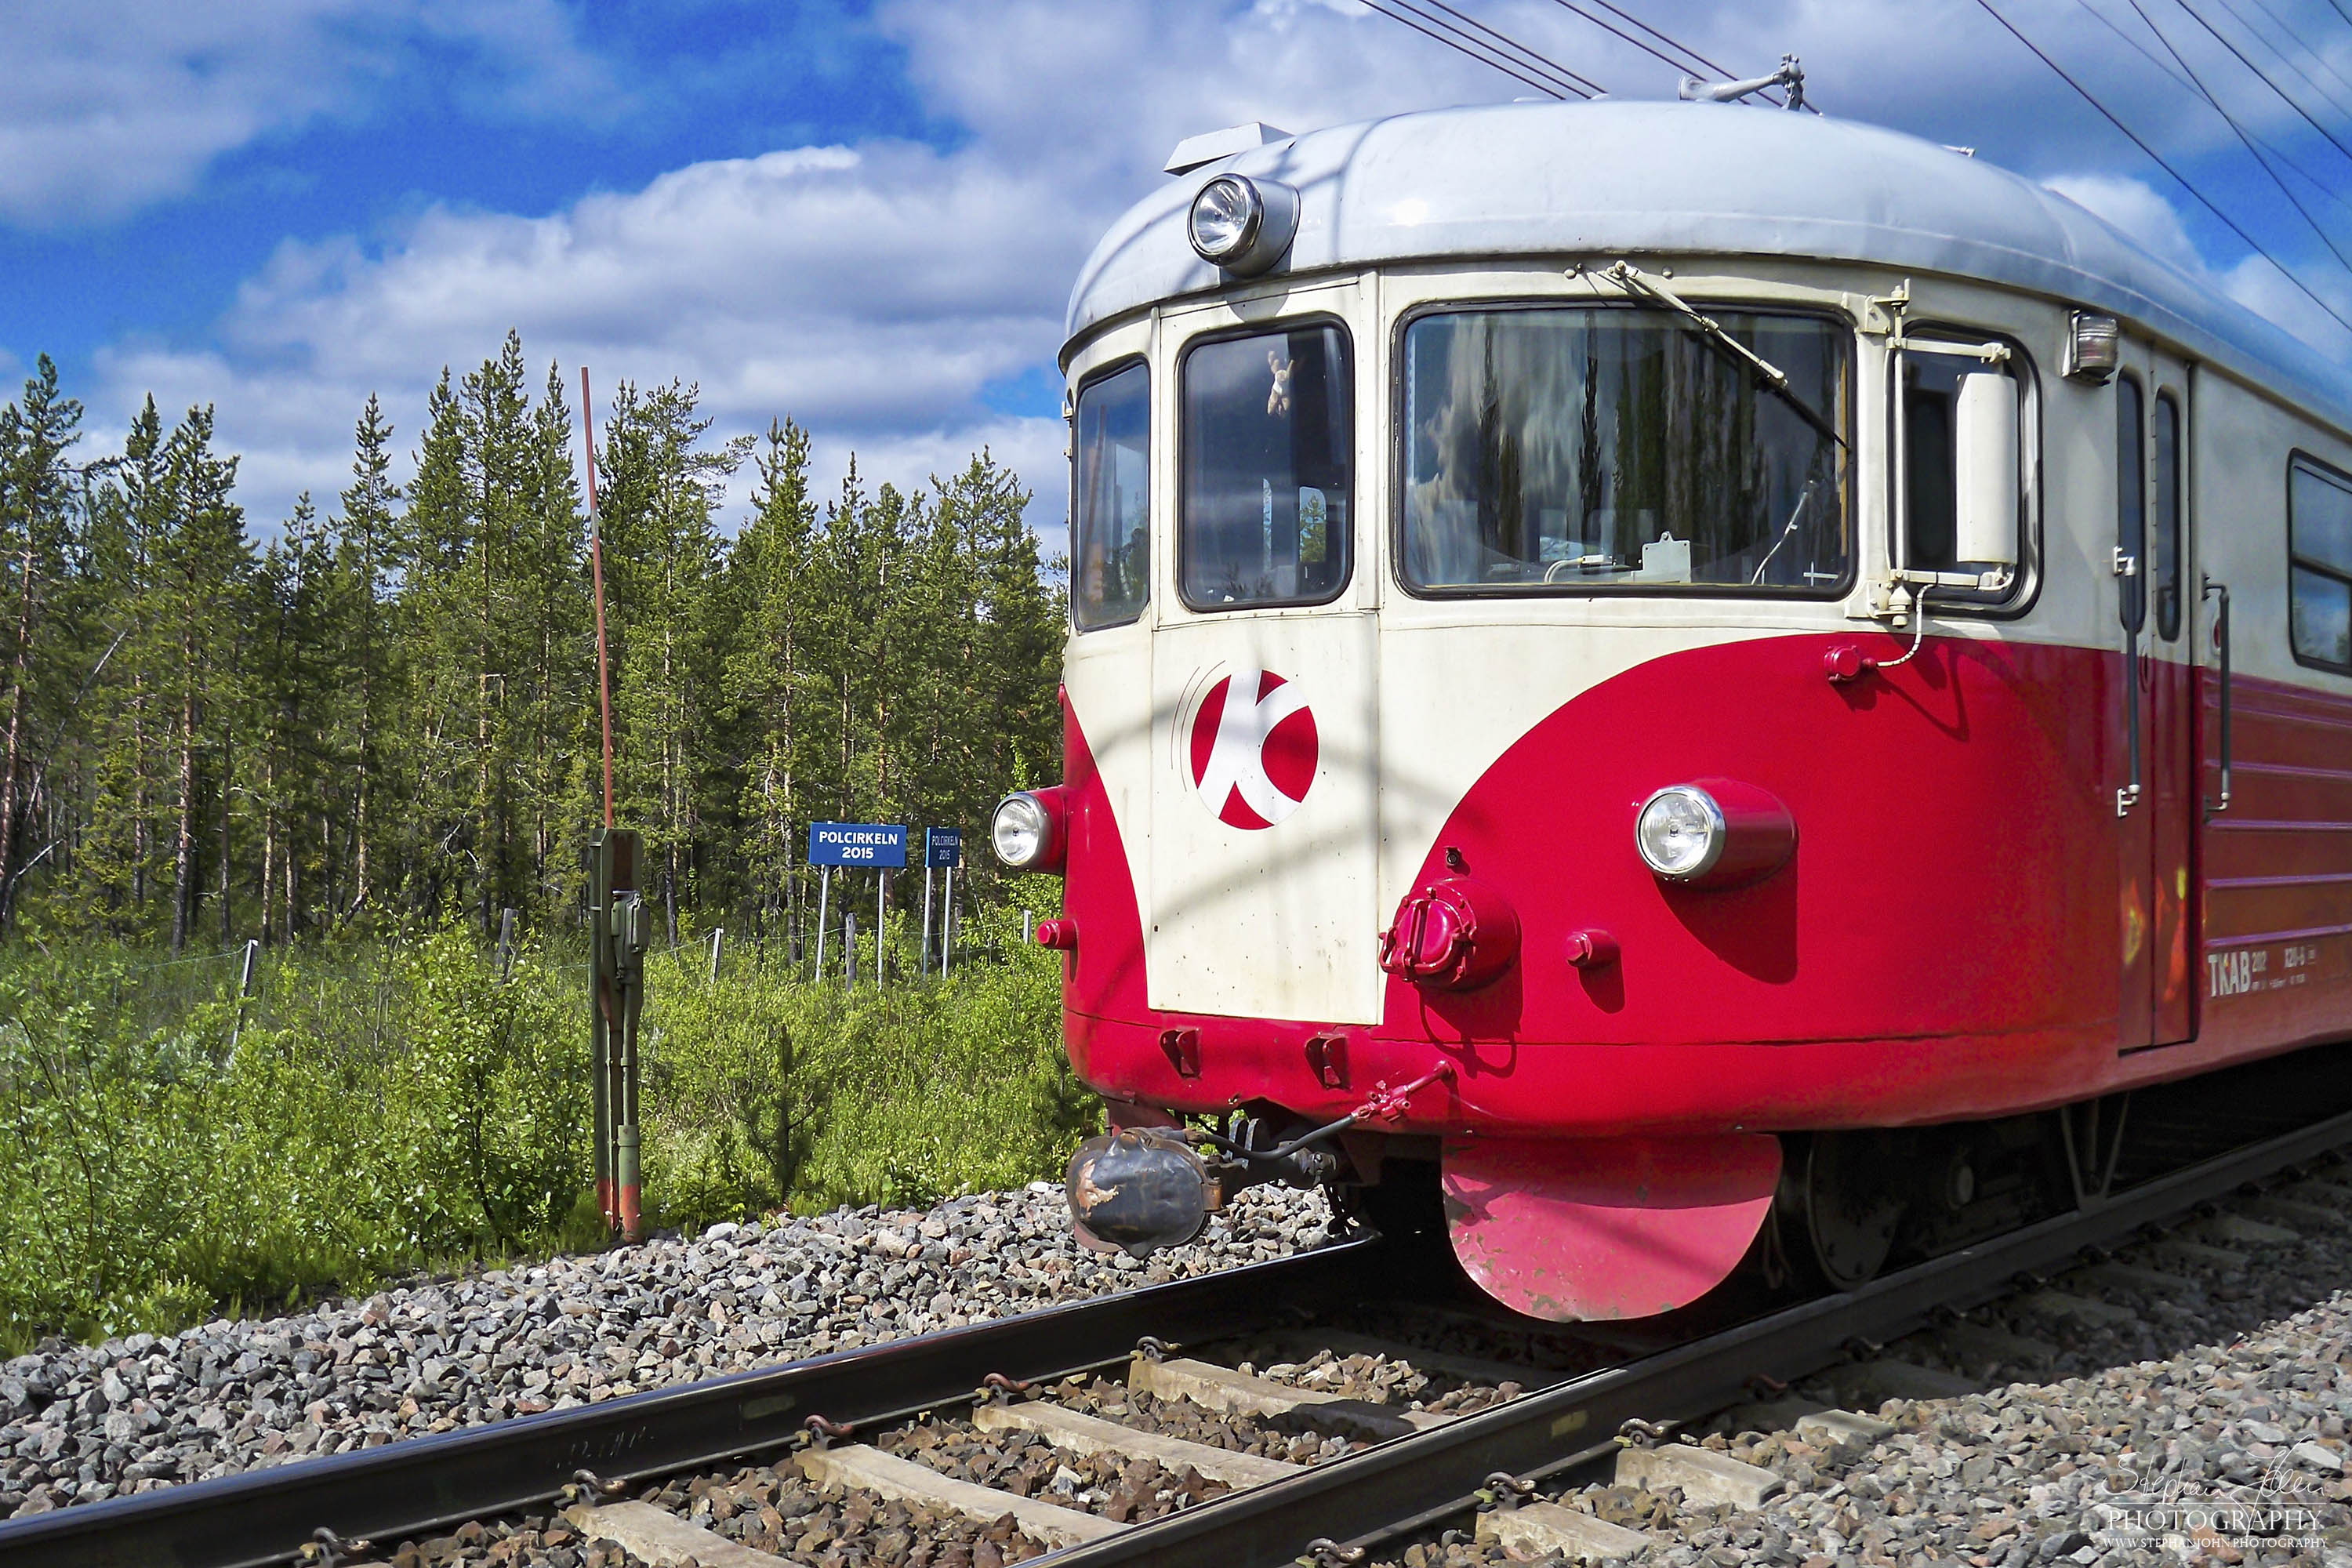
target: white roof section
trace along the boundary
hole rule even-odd
[[[1256,121],[1190,137],[1179,142],[1163,168],[1168,174],[1181,174],[1200,167],[1272,142],[1288,139],[1291,133]]]
[[[2065,197],[2011,172],[1899,132],[1826,117],[1732,105],[1609,101],[1462,107],[1347,125],[1240,150],[1171,181],[1129,210],[1101,240],[1079,273],[1065,319],[1070,343],[1098,324],[1154,302],[1220,288],[1226,280],[1189,248],[1185,219],[1192,198],[1211,177],[1229,171],[1285,180],[1303,193],[1299,232],[1279,270],[1295,272],[1470,255],[1602,258],[1676,253],[1822,258],[1997,282],[2122,316],[2208,360],[2301,400],[2339,426],[2352,429],[2352,373],[2170,265]]]

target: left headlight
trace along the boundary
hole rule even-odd
[[[1770,876],[1790,858],[1796,843],[1796,825],[1785,805],[1767,792],[1735,780],[1710,778],[1659,789],[1642,805],[1635,824],[1635,844],[1642,859],[1659,879],[1679,886],[1721,889],[1745,886]]]
[[[1017,792],[1003,798],[997,807],[991,825],[991,839],[998,858],[1009,868],[1024,870],[1048,870],[1060,863],[1064,852],[1059,789],[1034,792]]]
[[[1656,875],[1675,881],[1692,880],[1704,876],[1720,860],[1727,834],[1724,814],[1713,796],[1694,785],[1676,785],[1657,791],[1643,805],[1636,822],[1636,847],[1643,859]]]
[[[1245,276],[1266,270],[1286,251],[1297,227],[1300,197],[1295,187],[1229,173],[1210,180],[1194,197],[1188,218],[1189,238],[1201,258],[1229,272]]]

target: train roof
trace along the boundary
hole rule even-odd
[[[1189,247],[1185,219],[1192,197],[1214,174],[1234,171],[1283,180],[1302,191],[1302,216],[1286,267],[1294,272],[1469,256],[1762,255],[1853,261],[2004,284],[2122,316],[2202,358],[2305,404],[2342,428],[2352,428],[2352,374],[2052,190],[1995,165],[1902,133],[1843,120],[1740,106],[1672,101],[1478,105],[1396,116],[1277,140],[1187,172],[1129,209],[1097,245],[1080,272],[1065,317],[1067,342],[1130,310],[1220,287],[1224,279]]]

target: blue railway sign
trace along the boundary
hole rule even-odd
[[[898,868],[907,866],[907,831],[904,826],[829,822],[813,823],[810,826],[807,862],[821,867],[839,866],[875,868]]]
[[[961,863],[961,833],[959,828],[946,827],[926,828],[925,837],[925,867],[929,868],[955,868]]]

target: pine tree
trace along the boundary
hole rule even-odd
[[[157,563],[177,598],[173,681],[175,768],[172,787],[173,869],[170,943],[175,952],[184,946],[196,913],[204,784],[211,783],[216,792],[223,922],[227,921],[226,868],[231,853],[229,802],[235,775],[236,647],[254,564],[240,507],[231,500],[239,459],[213,452],[214,408],[208,405],[189,409],[165,445],[165,471],[172,503],[168,531],[160,542]],[[199,770],[209,762],[210,780]]]
[[[19,798],[35,765],[30,752],[44,718],[39,690],[54,651],[44,647],[45,621],[66,575],[71,540],[71,505],[77,476],[66,462],[83,411],[79,402],[59,395],[56,365],[43,354],[19,401],[0,410],[0,588],[7,606],[5,716],[0,716],[0,921],[10,909],[21,862],[16,847],[28,803]]]
[[[355,427],[352,485],[341,494],[327,616],[337,669],[350,679],[348,713],[331,731],[337,771],[349,779],[348,805],[340,816],[340,840],[328,858],[339,871],[331,904],[335,916],[356,913],[369,906],[373,887],[374,859],[389,724],[389,696],[397,679],[396,650],[388,598],[411,557],[395,510],[402,492],[390,478],[392,428],[383,416],[378,398],[372,393]]]
[[[802,820],[796,784],[810,764],[803,725],[795,723],[800,703],[814,688],[804,648],[815,512],[807,489],[810,441],[807,432],[788,421],[772,422],[755,462],[760,482],[752,496],[753,513],[731,550],[725,573],[737,630],[725,671],[727,699],[749,761],[738,806],[743,819],[744,873],[761,910],[780,911],[789,949],[797,952],[803,934],[794,869]]]

